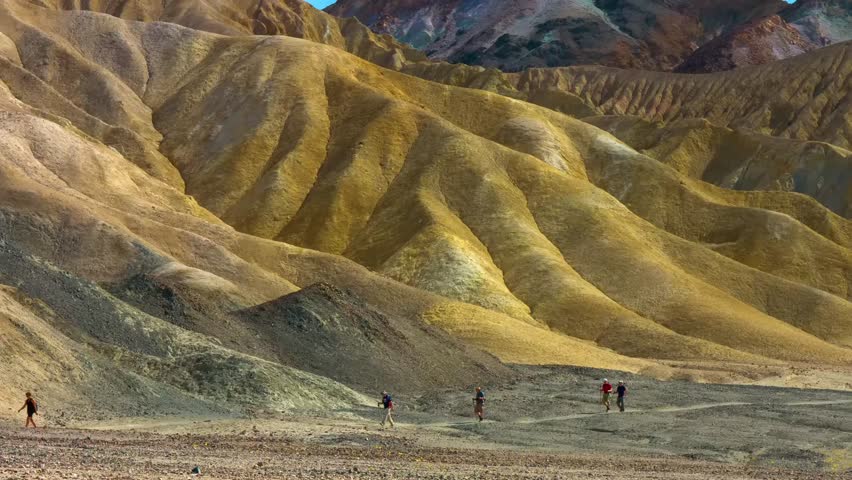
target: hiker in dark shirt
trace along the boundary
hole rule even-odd
[[[35,423],[33,419],[33,415],[38,415],[38,406],[36,400],[32,396],[31,392],[26,392],[26,399],[24,405],[17,411],[20,412],[26,408],[27,412],[27,418],[25,426],[27,429],[31,424],[33,428],[37,428]]]
[[[475,388],[475,397],[473,398],[474,406],[474,411],[478,418],[481,423],[484,418],[484,411],[485,395],[480,386]]]
[[[391,427],[394,427],[394,421],[392,415],[394,408],[393,400],[391,396],[387,391],[382,391],[382,399],[377,404],[384,409],[385,415],[381,423],[381,426],[384,427],[385,423],[389,423]]]
[[[624,381],[619,381],[616,389],[617,397],[617,405],[621,413],[625,411],[625,397],[627,392],[627,388]]]

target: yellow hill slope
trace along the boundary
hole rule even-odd
[[[71,0],[17,0],[57,10],[78,10],[104,13],[127,20],[148,22],[159,21],[178,24],[193,29],[225,35],[284,35],[304,39],[337,47],[383,66],[398,69],[408,63],[426,60],[426,56],[414,48],[399,42],[389,35],[378,35],[354,18],[337,18],[316,9],[302,0]]]
[[[837,214],[847,218],[852,214],[852,180],[847,173],[852,165],[852,152],[827,143],[785,139],[717,126],[704,119],[687,119],[668,123],[647,121],[639,117],[611,115],[583,118],[588,122],[610,132],[635,149],[673,167],[682,174],[726,188],[740,190],[792,191],[810,196]]]
[[[53,113],[21,102],[15,96],[27,97],[29,87],[59,95],[51,86],[41,81],[3,84],[0,100],[3,110],[2,214],[3,238],[88,279],[107,284],[117,283],[139,269],[155,272],[167,284],[207,296],[222,296],[251,305],[265,301],[319,281],[329,281],[351,289],[385,310],[407,318],[423,318],[448,327],[466,325],[458,335],[511,361],[542,363],[552,362],[637,369],[645,364],[550,331],[540,325],[533,325],[397,284],[372,273],[342,258],[240,234],[221,222],[186,195],[129,163],[114,149],[101,145]],[[92,61],[83,61],[82,73],[113,77]],[[83,124],[96,114],[106,116],[106,110],[95,104],[85,115],[69,116]],[[123,22],[93,16],[109,28],[123,28]],[[131,122],[132,115],[118,114],[108,119],[116,123]],[[138,101],[115,102],[145,112]],[[19,67],[8,70],[13,81],[23,69]],[[161,25],[165,32],[189,32]],[[32,35],[35,29],[20,28],[23,35]],[[439,320],[433,317],[435,311],[444,312]],[[125,90],[123,83],[113,89]],[[54,111],[63,112],[63,103]],[[72,14],[61,19],[77,19]],[[38,104],[46,109],[52,105]]]
[[[483,91],[446,86],[382,68],[335,48],[288,37],[222,37],[166,24],[127,23],[109,16],[43,10],[6,1],[0,29],[16,46],[20,61],[5,59],[0,97],[6,117],[3,127],[11,143],[0,163],[5,178],[0,196],[13,241],[99,283],[120,281],[151,258],[195,269],[169,280],[245,303],[259,303],[322,279],[350,288],[376,305],[407,318],[424,318],[508,361],[639,367],[646,363],[622,357],[758,362],[770,359],[845,364],[852,362],[852,304],[848,299],[848,222],[806,197],[785,192],[733,192],[707,185],[640,153],[599,128],[540,106]],[[105,134],[112,128],[133,133],[133,142],[152,154],[125,159]],[[52,248],[74,241],[74,255],[60,255]],[[33,92],[49,92],[57,100],[46,102]]]

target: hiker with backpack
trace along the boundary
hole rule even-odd
[[[606,378],[604,378],[603,383],[600,389],[601,395],[601,403],[606,407],[606,412],[610,412],[610,396],[613,388]]]
[[[617,397],[617,402],[616,402],[620,412],[625,412],[625,397],[627,392],[627,388],[624,381],[619,381],[616,389]]]
[[[384,408],[385,412],[386,412],[384,418],[381,423],[381,426],[384,427],[385,423],[389,423],[392,428],[394,426],[394,422],[392,417],[392,413],[394,408],[393,400],[391,396],[387,391],[383,391],[381,401],[377,403],[379,406]]]
[[[474,406],[474,413],[478,418],[481,423],[484,418],[484,411],[485,395],[481,387],[476,387],[475,392],[475,397],[473,398]]]
[[[26,408],[27,412],[27,418],[25,428],[29,427],[31,423],[33,428],[37,428],[35,423],[33,419],[33,416],[38,414],[38,405],[36,401],[32,396],[31,392],[25,392],[26,399],[24,405],[17,411],[20,412]]]

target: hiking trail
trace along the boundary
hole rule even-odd
[[[627,414],[650,413],[669,413],[702,410],[716,408],[747,406],[761,406],[765,407],[780,406],[819,406],[845,404],[852,403],[852,400],[824,400],[820,401],[806,401],[782,403],[725,402],[717,403],[706,403],[687,406],[670,406],[651,409],[628,409],[624,412],[618,412],[615,407],[611,412],[591,412],[539,418],[526,418],[505,422],[499,422],[491,420],[486,420],[481,423],[501,423],[527,425],[581,419],[597,416],[621,413]],[[411,426],[435,428],[449,428],[480,423],[475,420],[467,420],[455,422],[442,422],[419,424],[406,424]]]

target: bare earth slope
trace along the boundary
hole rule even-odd
[[[20,322],[26,316],[49,337],[73,339],[64,347],[58,339],[48,348],[36,342],[36,336],[7,337],[16,347],[3,350],[12,360],[2,369],[5,382],[63,399],[92,413],[92,388],[109,392],[108,402],[121,409],[121,399],[142,387],[153,392],[149,400],[139,398],[138,411],[170,411],[159,399],[164,395],[189,395],[196,401],[178,402],[185,409],[213,401],[222,406],[209,409],[254,408],[281,410],[350,408],[364,397],[330,380],[284,366],[270,338],[261,338],[232,311],[251,307],[322,280],[351,289],[411,331],[426,328],[422,322],[437,311],[444,312],[435,322],[450,329],[465,320],[454,334],[511,361],[601,364],[637,369],[644,364],[550,331],[545,328],[404,286],[371,273],[343,258],[239,234],[184,194],[184,182],[176,167],[157,149],[162,137],[152,123],[151,108],[139,97],[148,88],[155,88],[145,53],[185,35],[215,43],[251,45],[264,42],[261,38],[232,40],[167,24],[132,24],[100,14],[50,12],[22,2],[2,2],[2,85],[0,91],[2,160],[0,164],[0,240],[5,248],[1,282],[23,290],[22,296],[45,305],[45,310],[27,314],[9,300],[11,312],[4,322]],[[470,347],[461,357],[436,348],[421,357],[420,371],[447,385],[462,381],[430,361],[430,356],[453,362],[467,377],[473,372],[499,379],[507,371],[492,358]],[[66,358],[62,364],[85,361],[79,375],[101,380],[88,388],[85,378],[36,374],[52,365],[46,358]],[[364,366],[351,363],[348,372],[322,372],[346,381]],[[192,52],[192,40],[186,40],[171,52]],[[118,366],[132,372],[130,379],[111,373]],[[43,63],[43,53],[61,61]],[[174,71],[177,63],[156,67]],[[34,372],[19,380],[20,370]],[[293,39],[297,47],[311,44]],[[15,325],[4,323],[4,333]],[[45,356],[43,365],[33,357]]]
[[[771,135],[804,140],[819,140],[847,149],[852,140],[852,99],[850,85],[852,81],[852,41],[820,49],[809,54],[766,65],[728,72],[697,76],[647,72],[640,74],[624,70],[589,67],[577,67],[554,69],[532,69],[517,76],[518,90],[529,92],[555,90],[573,93],[606,114],[635,115],[654,120],[672,121],[687,118],[704,118],[717,125],[747,129]]]
[[[123,19],[148,22],[159,21],[174,23],[194,29],[226,35],[286,35],[338,47],[386,67],[397,68],[406,62],[424,60],[425,56],[415,49],[396,41],[391,36],[375,34],[355,19],[343,19],[334,17],[316,9],[301,0],[93,0],[29,0],[34,4],[55,9],[76,10],[86,10],[109,14]]]
[[[510,376],[507,369],[498,364],[496,360],[464,345],[438,328],[413,324],[402,319],[389,317],[349,292],[326,284],[314,284],[299,291],[240,312],[252,330],[281,349],[281,362],[308,371],[328,375],[365,390],[381,391],[384,385],[393,385],[395,391],[410,391],[423,390],[447,383],[449,379],[477,378],[483,383]]]
[[[683,75],[610,69],[602,67],[575,67],[556,69],[533,69],[521,74],[505,74],[497,70],[471,66],[421,62],[405,66],[403,72],[433,81],[496,92],[512,98],[522,99],[579,118],[584,118],[614,134],[627,143],[658,159],[668,155],[681,171],[723,187],[744,190],[791,190],[809,195],[842,216],[849,217],[847,206],[852,190],[848,177],[842,169],[852,129],[849,58],[849,42],[774,64],[708,75]],[[721,171],[702,176],[698,173],[715,154],[720,162],[713,165]],[[740,174],[763,177],[760,182],[738,180]],[[762,167],[754,171],[744,171],[757,158]],[[661,143],[652,150],[649,145],[655,141]]]
[[[210,338],[187,331],[133,309],[113,299],[95,285],[72,276],[3,242],[0,246],[0,282],[17,284],[17,290],[6,287],[0,300],[3,310],[2,322],[3,354],[7,360],[1,374],[8,385],[26,389],[37,387],[39,394],[48,395],[57,402],[68,402],[77,416],[88,418],[107,418],[116,414],[137,415],[149,411],[176,413],[186,411],[179,402],[190,402],[196,410],[221,413],[238,407],[227,403],[239,397],[242,406],[285,411],[296,409],[338,409],[365,402],[362,396],[332,381],[222,347]],[[330,389],[335,393],[322,393]]]
[[[291,409],[329,389],[338,392],[324,409],[356,404],[364,397],[334,382],[365,388],[354,376],[367,362],[342,372],[320,365],[300,365],[255,326],[277,318],[258,304],[277,310],[298,289],[324,281],[353,293],[354,301],[319,302],[366,334],[385,321],[425,342],[435,326],[469,346],[448,342],[425,358],[423,375],[449,387],[465,383],[464,370],[499,379],[509,372],[477,347],[507,362],[573,364],[639,371],[661,359],[747,363],[804,362],[839,365],[852,364],[851,224],[808,196],[787,192],[744,192],[721,189],[638,151],[602,129],[547,108],[489,92],[439,84],[386,69],[332,46],[285,36],[222,36],[166,23],[129,22],[109,15],[42,8],[21,0],[0,0],[0,235],[19,270],[5,269],[0,281],[49,306],[58,316],[39,316],[58,332],[105,357],[126,360],[143,378],[206,400],[240,403],[245,396],[257,408]],[[522,78],[521,93],[552,84],[559,89],[570,71],[531,72]],[[600,101],[607,91],[577,89],[578,97]],[[846,52],[840,46],[816,52],[816,64],[829,63],[826,52]],[[400,352],[398,343],[379,344],[379,352]],[[458,371],[441,367],[446,359],[458,359]],[[830,82],[823,90],[828,99],[840,87]],[[95,305],[87,316],[79,313],[82,305]],[[618,71],[594,70],[620,80]],[[338,332],[326,336],[346,347]]]
[[[632,147],[671,166],[686,175],[726,188],[738,190],[770,190],[795,191],[812,197],[839,215],[848,218],[852,215],[852,181],[849,174],[852,152],[826,143],[778,138],[742,130],[736,130],[715,125],[704,119],[684,119],[667,123],[649,121],[638,117],[609,115],[588,117],[584,120],[613,134]]]

